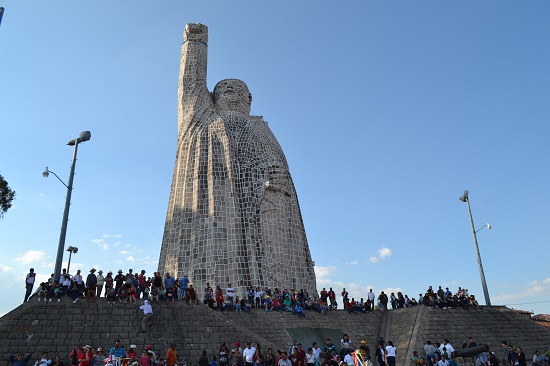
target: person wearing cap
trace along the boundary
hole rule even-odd
[[[131,344],[133,345],[130,345],[128,352],[127,350],[127,356],[125,357],[132,359],[137,359],[137,347],[135,344]]]
[[[27,362],[30,360],[32,353],[28,353],[26,356],[22,353],[20,353],[16,355],[11,355],[9,359],[13,366],[26,366]]]
[[[123,285],[124,283],[126,278],[124,275],[122,270],[120,269],[119,269],[114,279],[115,285],[115,292],[119,293],[118,292],[119,290]]]
[[[101,297],[101,293],[105,283],[105,277],[102,275],[103,271],[101,270],[99,270],[97,275],[96,276],[97,280],[96,287],[96,297],[99,298]]]
[[[176,344],[171,344],[169,348],[166,353],[166,365],[169,366],[174,366],[177,362],[178,357],[176,351]]]
[[[240,342],[236,342],[234,346],[235,346],[232,350],[235,354],[239,356],[239,360],[242,356],[243,349],[240,347],[241,346]]]
[[[247,341],[247,345],[242,354],[243,356],[243,361],[245,365],[246,366],[252,366],[253,364],[253,358],[256,352],[256,348],[252,346],[250,341]]]
[[[92,268],[89,273],[86,280],[86,286],[87,290],[86,295],[87,302],[90,302],[90,298],[92,298],[94,303],[96,301],[96,297],[97,277],[95,274],[96,269]]]
[[[103,366],[104,364],[104,360],[107,358],[104,353],[102,347],[98,347],[96,353],[92,358],[90,366]]]
[[[30,268],[29,272],[26,276],[25,283],[26,291],[25,295],[24,300],[23,302],[27,302],[29,297],[31,296],[36,277],[36,273],[34,272],[34,268]]]
[[[83,347],[83,352],[80,356],[78,360],[79,363],[77,364],[80,366],[90,366],[91,358],[91,346],[87,345]]]
[[[150,344],[146,346],[146,349],[147,353],[151,360],[151,365],[156,365],[157,360],[156,359],[156,354],[153,350],[151,345]]]
[[[142,321],[142,324],[140,333],[145,333],[145,332],[147,328],[152,326],[152,322],[153,312],[152,307],[149,303],[148,300],[144,300],[144,304],[140,306],[140,308],[144,313],[144,317]]]

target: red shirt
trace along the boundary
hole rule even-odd
[[[81,354],[79,358],[79,366],[90,366],[91,356],[91,355],[89,352],[89,351]]]

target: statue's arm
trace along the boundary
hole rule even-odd
[[[209,94],[206,83],[207,65],[207,54],[208,32],[207,26],[197,23],[193,23],[186,26],[184,33],[184,41],[181,52],[180,68],[179,93],[180,101],[187,105],[191,102],[196,101],[196,97],[202,98]]]

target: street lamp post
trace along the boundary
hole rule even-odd
[[[49,171],[47,167],[43,174],[44,177],[48,177],[49,173],[54,174],[67,188],[67,193],[59,241],[54,272],[54,280],[60,281],[60,277],[63,254],[65,243],[71,198],[77,156],[78,144],[90,140],[91,136],[90,131],[82,131],[78,138],[69,141],[66,145],[74,146],[74,150],[68,185],[63,182],[54,172]]]
[[[459,197],[460,201],[467,203],[468,209],[472,230],[476,251],[480,275],[484,294],[485,300],[487,306],[491,306],[491,304],[487,286],[484,273],[483,267],[476,235],[477,232],[486,227],[490,230],[491,226],[488,224],[482,227],[476,231],[474,224],[470,206],[469,199],[469,193],[466,189],[464,193],[461,197]]]
[[[74,252],[76,254],[78,252],[78,248],[76,247],[69,246],[67,249],[67,250],[70,254],[69,253],[69,258],[67,268],[67,274],[70,274],[69,270],[70,270],[71,257]]]

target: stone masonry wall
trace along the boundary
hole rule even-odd
[[[530,358],[536,349],[545,351],[550,344],[550,330],[535,323],[526,316],[504,307],[486,307],[477,311],[460,309],[444,310],[421,307],[369,314],[352,315],[342,310],[333,311],[325,315],[310,311],[306,320],[289,313],[265,311],[254,309],[249,313],[222,312],[214,311],[201,304],[187,305],[182,302],[154,304],[154,326],[145,334],[138,333],[143,315],[137,305],[127,304],[107,305],[102,298],[98,303],[86,303],[84,299],[74,304],[70,300],[50,303],[38,302],[33,297],[30,302],[23,304],[0,319],[0,351],[3,360],[7,360],[10,354],[33,352],[33,359],[46,350],[52,356],[59,353],[63,361],[67,361],[70,350],[78,343],[110,348],[116,339],[120,339],[123,345],[137,344],[138,350],[149,344],[164,357],[166,350],[172,341],[178,345],[178,354],[186,358],[188,365],[195,365],[202,350],[207,349],[209,353],[223,341],[230,345],[239,340],[243,345],[247,340],[260,343],[265,351],[269,347],[276,349],[287,350],[293,336],[304,343],[304,348],[311,346],[312,339],[324,343],[324,339],[318,335],[330,334],[336,345],[343,333],[348,333],[356,347],[362,339],[366,340],[373,355],[378,337],[383,336],[386,341],[392,340],[397,348],[397,365],[409,366],[413,349],[423,355],[423,346],[426,340],[439,341],[447,337],[456,349],[472,335],[478,344],[488,344],[493,351],[501,352],[500,341],[505,339],[515,346],[521,346]]]
[[[178,354],[185,357],[188,365],[196,364],[202,350],[208,349],[209,354],[223,342],[230,345],[237,341],[244,345],[247,340],[260,343],[264,351],[269,347],[286,351],[292,340],[286,328],[306,328],[313,335],[314,329],[327,328],[340,330],[342,334],[337,333],[339,338],[332,340],[338,345],[343,333],[348,333],[351,339],[358,343],[364,338],[374,347],[380,325],[381,314],[353,316],[343,311],[334,311],[324,316],[312,311],[307,312],[308,318],[304,319],[290,313],[270,312],[254,309],[249,313],[239,312],[221,312],[212,310],[202,304],[188,305],[182,302],[153,304],[154,318],[154,326],[145,334],[139,333],[142,317],[142,312],[137,305],[129,304],[108,305],[103,301],[88,304],[82,299],[74,305],[70,300],[59,302],[37,302],[35,298],[0,318],[0,351],[5,361],[12,354],[20,352],[33,352],[33,357],[47,350],[51,357],[59,352],[63,361],[67,361],[70,350],[79,343],[106,348],[111,347],[116,339],[120,339],[123,345],[137,344],[138,350],[149,344],[164,357],[166,350],[172,341],[178,345]],[[304,347],[309,347],[311,344],[304,341]],[[324,338],[316,341],[324,343]]]

